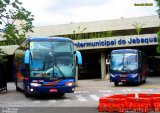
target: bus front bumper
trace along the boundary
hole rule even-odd
[[[121,77],[117,76],[115,77],[110,77],[110,81],[113,82],[125,82],[123,83],[130,82],[128,83],[132,82],[134,83],[138,82],[138,76],[133,78],[134,77]]]
[[[45,86],[35,87],[27,86],[27,90],[28,94],[56,94],[69,93],[73,93],[75,89],[75,87],[73,86],[70,87],[66,86]]]

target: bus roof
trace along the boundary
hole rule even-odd
[[[69,38],[61,37],[30,37],[25,40],[30,41],[60,41],[67,42],[71,42],[73,41]]]
[[[111,52],[112,54],[117,53],[138,53],[138,51],[141,52],[139,50],[135,49],[116,49],[118,50],[114,50]]]

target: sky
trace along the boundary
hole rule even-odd
[[[142,16],[148,16],[157,15],[156,11],[158,8],[155,1],[153,0],[18,0],[23,3],[22,6],[29,11],[34,15],[34,20],[33,24],[35,27],[44,26],[54,25],[65,24],[73,23],[86,22],[96,21],[107,20],[125,18],[137,17]],[[141,4],[144,3],[151,3],[154,5],[152,6],[135,6],[135,4]]]

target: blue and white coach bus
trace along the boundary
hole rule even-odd
[[[144,53],[138,50],[134,49],[120,49],[116,50],[113,50],[109,56],[109,65],[108,67],[110,79],[111,82],[114,82],[115,86],[118,86],[119,82],[127,83],[129,82],[136,83],[137,85],[141,83],[143,81],[145,82],[149,72],[147,59],[147,55]]]
[[[37,37],[35,38],[27,38],[23,44],[15,51],[14,64],[14,68],[16,89],[19,90],[24,90],[25,95],[26,97],[31,95],[32,94],[47,94],[52,93],[57,94],[61,96],[65,94],[66,93],[70,93],[74,92],[75,86],[76,64],[82,64],[82,58],[80,52],[75,50],[74,44],[71,39],[67,38],[59,37]]]

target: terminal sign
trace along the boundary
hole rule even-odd
[[[124,39],[120,38],[115,39],[111,38],[113,39],[109,38],[107,41],[107,38],[102,40],[98,39],[100,40],[93,41],[89,40],[91,41],[81,42],[75,42],[75,44],[77,47],[78,48],[90,47],[103,46],[109,47],[110,46],[116,46],[120,45],[118,46],[129,45],[134,45],[141,44],[145,45],[152,44],[157,44],[158,41],[156,37],[146,38],[138,38],[132,37],[134,38],[125,38],[127,39],[122,38]]]

